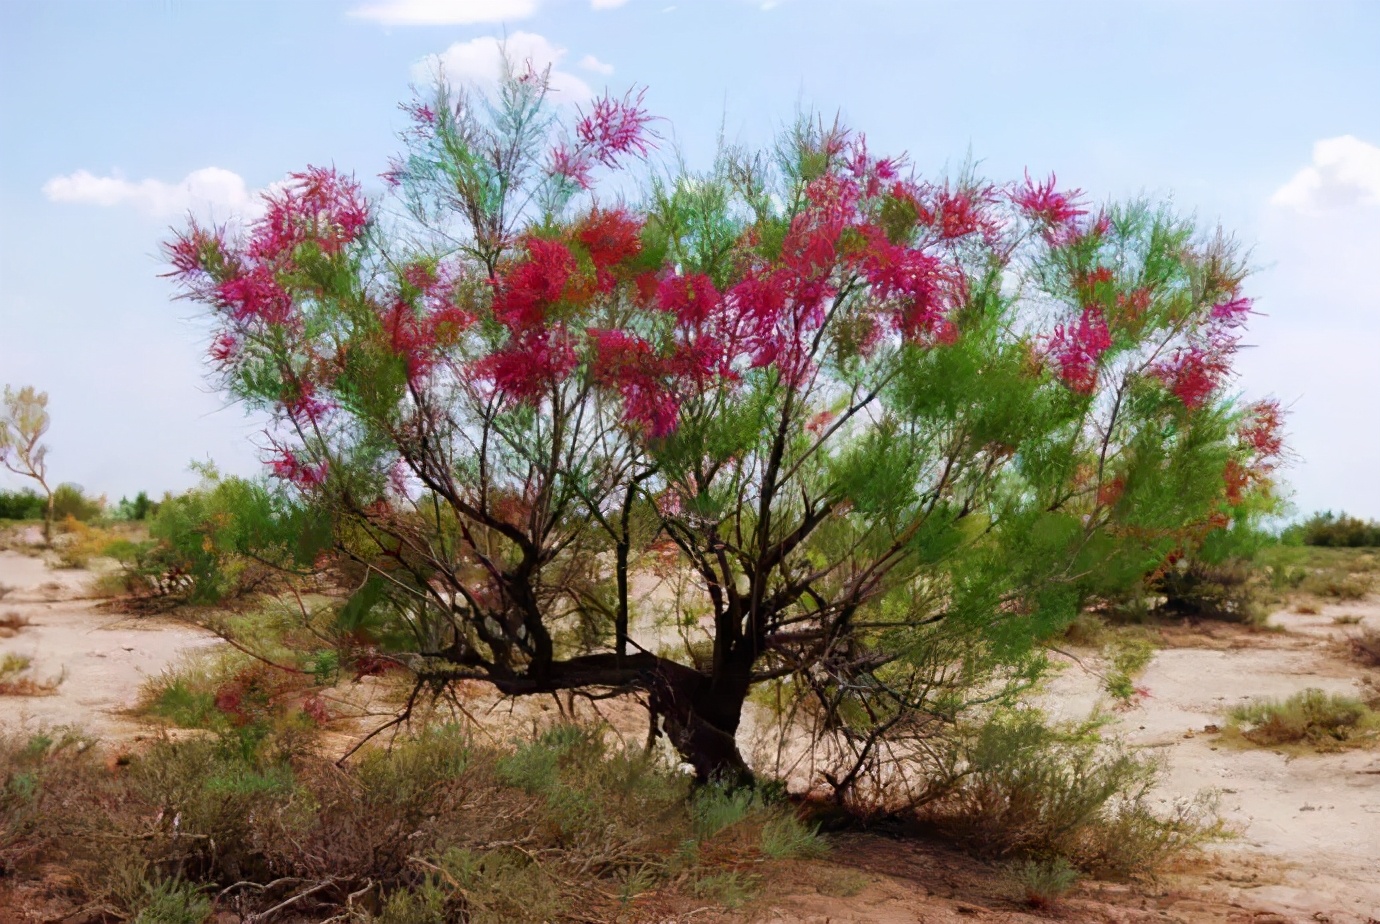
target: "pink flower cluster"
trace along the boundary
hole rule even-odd
[[[1230,372],[1230,345],[1210,341],[1202,343],[1194,343],[1176,350],[1168,360],[1158,364],[1152,371],[1188,409],[1195,409],[1203,405]]]
[[[643,105],[645,89],[635,95],[630,91],[620,100],[608,94],[594,101],[590,111],[581,115],[575,126],[575,143],[558,146],[551,151],[547,170],[551,175],[565,177],[584,189],[592,187],[591,172],[596,164],[615,169],[627,157],[645,158],[655,146],[655,138],[649,127],[653,119]]]
[[[1056,366],[1057,375],[1072,389],[1083,394],[1090,394],[1096,387],[1099,362],[1112,343],[1108,324],[1100,309],[1090,306],[1085,307],[1075,322],[1056,326],[1048,341],[1048,351]]]
[[[329,168],[310,168],[292,176],[286,187],[265,197],[267,206],[264,216],[250,227],[248,240],[241,245],[228,242],[224,229],[203,229],[194,222],[167,247],[173,275],[192,297],[209,302],[226,320],[226,329],[213,343],[212,358],[219,366],[229,364],[248,333],[267,327],[292,327],[297,321],[294,295],[281,280],[297,269],[303,245],[332,258],[362,235],[370,214],[357,182]]]
[[[274,457],[269,460],[270,470],[274,476],[285,480],[302,489],[316,488],[325,482],[329,466],[324,462],[313,464],[303,460],[291,450],[280,449]]]
[[[1034,183],[1026,170],[1024,186],[1015,188],[1010,194],[1012,200],[1026,217],[1043,225],[1047,231],[1062,231],[1072,227],[1079,218],[1087,214],[1080,200],[1082,194],[1079,189],[1060,193],[1056,188],[1056,177],[1052,172],[1045,183]]]
[[[1231,374],[1231,359],[1237,348],[1241,329],[1252,309],[1252,301],[1233,290],[1224,301],[1214,303],[1208,312],[1205,325],[1193,336],[1188,344],[1176,350],[1167,360],[1150,369],[1190,410],[1202,406]]]

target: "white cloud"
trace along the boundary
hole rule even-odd
[[[1342,208],[1358,204],[1380,204],[1380,148],[1350,135],[1316,141],[1314,145],[1312,163],[1299,171],[1271,197],[1270,204],[1306,211]]]
[[[1373,478],[1374,461],[1380,457],[1380,429],[1363,423],[1375,418],[1374,399],[1380,392],[1380,365],[1375,362],[1375,344],[1380,341],[1380,277],[1373,268],[1376,253],[1380,253],[1380,150],[1350,137],[1323,140],[1315,146],[1313,163],[1275,193],[1253,232],[1252,262],[1262,269],[1247,282],[1261,316],[1253,319],[1247,341],[1259,348],[1242,351],[1239,358],[1247,394],[1276,394],[1291,411],[1286,427],[1299,462],[1283,474],[1297,492],[1296,502],[1302,514],[1326,508],[1346,510],[1365,517],[1380,517],[1380,480]]]
[[[605,75],[611,75],[614,71],[614,66],[601,61],[593,55],[585,55],[579,62],[579,67],[585,70]]]
[[[167,218],[192,213],[222,221],[238,216],[251,217],[261,212],[260,191],[251,191],[242,177],[231,171],[216,167],[206,167],[190,173],[180,181],[173,183],[151,178],[137,181],[126,179],[117,172],[109,176],[97,176],[83,169],[69,175],[53,177],[41,187],[44,194],[52,202],[95,205],[107,207],[128,205],[152,217]]]
[[[353,17],[370,20],[392,26],[464,25],[480,23],[498,23],[528,18],[536,12],[539,0],[383,0],[352,9],[348,14]]]
[[[591,9],[598,10],[614,9],[621,6],[628,2],[628,0],[590,0]]]
[[[412,67],[412,79],[419,85],[432,84],[439,74],[453,85],[472,84],[485,88],[493,86],[501,76],[504,54],[519,67],[528,63],[538,72],[550,66],[550,84],[558,102],[581,103],[595,95],[588,84],[579,77],[557,67],[569,52],[566,48],[556,45],[541,35],[519,31],[502,40],[492,37],[483,37],[453,44],[439,55],[428,55]]]

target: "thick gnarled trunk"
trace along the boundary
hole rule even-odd
[[[753,775],[738,747],[736,737],[750,684],[750,667],[733,664],[711,676],[674,662],[664,660],[652,682],[650,700],[650,718],[653,736],[663,732],[682,758],[693,767],[698,783],[716,781],[736,786],[752,783]]]

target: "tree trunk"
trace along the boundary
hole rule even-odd
[[[667,661],[659,668],[650,696],[652,735],[663,731],[682,758],[694,768],[697,783],[720,781],[732,786],[751,785],[754,775],[737,747],[736,736],[749,687],[749,670],[730,669],[723,676],[711,677],[678,663]]]
[[[47,495],[47,501],[44,521],[43,534],[45,545],[51,545],[52,529],[54,516],[55,498],[54,494],[50,491]]]

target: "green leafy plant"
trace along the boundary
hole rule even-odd
[[[1061,857],[1074,867],[1105,876],[1145,875],[1179,853],[1217,835],[1211,800],[1203,797],[1176,804],[1167,816],[1150,794],[1159,773],[1158,764],[1100,736],[1100,720],[1069,726],[1050,726],[1033,710],[1001,711],[979,726],[961,733],[946,778],[917,813],[924,820],[982,854],[1052,861]]]

